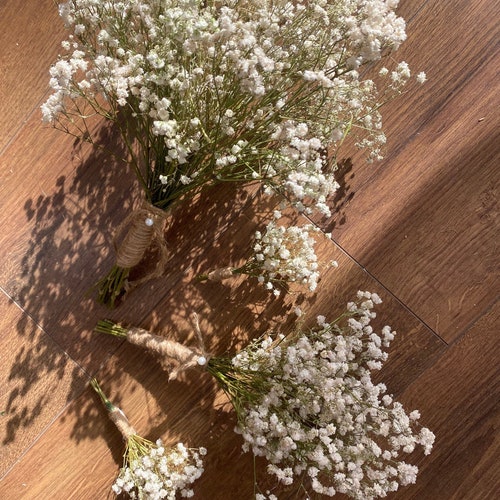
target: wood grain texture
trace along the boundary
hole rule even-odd
[[[130,205],[131,187],[124,179],[116,185],[117,191],[110,187],[109,159],[106,161],[97,154],[87,154],[88,148],[73,148],[73,139],[42,124],[39,115],[34,115],[0,159],[2,209],[0,213],[0,241],[3,257],[0,267],[0,283],[4,290],[78,362],[91,371],[99,366],[107,352],[106,342],[94,346],[87,334],[94,327],[90,311],[103,311],[89,295],[89,290],[102,270],[100,266],[109,250],[100,227],[114,227],[120,219],[116,208]],[[16,326],[20,336],[25,334],[25,325],[21,323]],[[96,179],[91,184],[92,174]],[[40,359],[41,364],[49,361]]]
[[[0,37],[0,152],[10,142],[29,116],[42,103],[44,95],[48,88],[49,77],[48,70],[61,50],[59,42],[64,38],[64,29],[52,0],[23,0],[22,5],[16,0],[3,0],[0,5],[0,15],[2,26]]]
[[[408,60],[415,70],[426,70],[429,80],[421,89],[391,103],[384,109],[389,146],[386,159],[378,166],[363,166],[359,155],[353,156],[348,174],[350,201],[326,228],[333,229],[334,239],[406,304],[416,314],[448,342],[458,338],[466,326],[474,322],[496,300],[491,290],[498,288],[498,220],[499,144],[498,95],[496,25],[491,22],[491,2],[427,2],[413,22],[408,41],[397,56]]]
[[[0,373],[0,409],[3,413],[0,417],[0,479],[16,461],[32,444],[45,429],[56,419],[67,403],[75,398],[82,390],[86,382],[86,377],[81,369],[44,331],[0,290],[0,350],[1,354]],[[17,335],[14,326],[22,323],[25,328],[25,335]]]
[[[398,331],[386,366],[375,376],[410,409],[421,409],[423,423],[437,434],[436,448],[430,456],[409,458],[422,469],[416,485],[402,489],[390,498],[424,500],[493,499],[499,489],[498,402],[499,397],[497,276],[498,86],[496,75],[498,0],[401,1],[400,12],[408,22],[408,40],[397,55],[417,71],[426,70],[430,81],[384,108],[385,128],[389,139],[386,158],[383,164],[368,166],[353,148],[342,152],[346,159],[338,176],[343,188],[335,198],[336,214],[329,220],[316,221],[333,234],[334,240],[318,235],[317,253],[325,269],[315,295],[293,287],[291,293],[274,298],[250,279],[242,277],[222,283],[199,283],[195,275],[220,266],[241,264],[248,255],[252,234],[265,225],[277,203],[252,187],[241,189],[226,185],[204,191],[173,213],[164,231],[171,255],[165,275],[132,291],[120,308],[111,312],[96,304],[86,292],[113,262],[112,245],[114,230],[139,197],[137,188],[117,159],[42,125],[38,108],[47,87],[49,69],[64,33],[53,2],[27,0],[19,10],[15,1],[7,0],[0,7],[0,63],[7,71],[0,75],[3,114],[0,120],[0,302],[1,354],[0,417],[0,478],[0,499],[12,500],[113,498],[109,489],[120,467],[123,442],[96,396],[84,385],[88,375],[96,374],[111,399],[121,406],[142,436],[209,448],[205,473],[195,485],[195,498],[207,500],[253,499],[253,459],[241,452],[241,440],[233,431],[235,417],[209,375],[192,369],[170,384],[158,362],[131,344],[91,332],[97,320],[107,317],[189,343],[196,342],[188,315],[196,311],[208,350],[216,354],[232,351],[266,330],[293,327],[296,305],[304,311],[306,324],[322,313],[331,318],[359,288],[378,292],[384,300],[378,311],[377,325],[389,324]],[[265,461],[256,460],[258,483],[277,492],[280,499],[301,498],[275,485],[265,473]],[[113,130],[94,124],[99,143],[124,156]],[[134,274],[141,277],[149,268],[145,261]],[[301,223],[306,219],[288,212],[284,215]],[[332,259],[338,260],[339,269],[327,268]]]
[[[437,431],[436,445],[430,460],[423,458],[420,462],[421,472],[416,484],[406,492],[401,494],[401,498],[417,499],[434,497],[472,500],[496,498],[500,487],[500,477],[498,473],[498,461],[500,450],[498,427],[500,420],[500,384],[498,364],[498,328],[500,308],[498,301],[453,345],[431,369],[426,371],[402,396],[402,400],[410,407],[417,407],[421,410],[422,418],[430,428]]]

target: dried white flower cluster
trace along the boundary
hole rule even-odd
[[[214,179],[260,179],[275,189],[285,192],[299,208],[316,209],[328,215],[326,199],[338,187],[333,177],[333,166],[325,153],[329,145],[338,142],[353,128],[365,131],[368,136],[360,145],[377,150],[383,134],[378,110],[383,91],[378,92],[373,81],[361,81],[358,71],[361,65],[378,59],[399,46],[406,36],[404,20],[393,13],[398,1],[360,0],[289,2],[284,0],[203,2],[199,0],[71,0],[60,5],[60,13],[72,35],[62,44],[67,53],[52,67],[50,84],[54,91],[42,108],[45,121],[62,123],[63,116],[75,124],[78,119],[95,112],[118,122],[118,113],[130,117],[130,129],[137,137],[144,157],[137,162],[148,189],[159,199],[172,197],[172,189],[186,192],[187,186]],[[391,79],[389,87],[393,90],[406,81]],[[154,183],[147,179],[147,170],[154,170]]]
[[[230,366],[213,359],[209,361],[209,369],[229,395],[238,415],[238,430],[245,442],[243,448],[269,460],[268,471],[285,485],[292,484],[296,476],[302,481],[306,476],[314,492],[330,496],[340,492],[361,500],[386,496],[391,491],[415,482],[418,468],[401,460],[401,454],[410,453],[420,444],[426,454],[430,453],[434,439],[433,433],[424,427],[417,430],[419,415],[418,410],[407,414],[401,404],[388,395],[384,383],[373,384],[370,371],[379,369],[387,357],[386,349],[395,335],[389,327],[384,327],[379,336],[369,324],[375,316],[372,308],[382,300],[375,294],[358,291],[358,301],[348,304],[346,313],[330,324],[323,316],[318,317],[318,327],[289,337],[267,338],[257,341],[232,358]],[[217,377],[217,371],[225,373],[226,379]],[[224,382],[230,374],[231,386]]]
[[[131,498],[137,498],[147,500],[157,500],[161,499],[176,500],[178,494],[185,499],[191,497],[195,494],[190,487],[193,482],[200,477],[203,472],[202,456],[206,454],[206,448],[188,449],[180,442],[174,448],[165,449],[160,439],[155,444],[151,443],[147,450],[143,450],[143,453],[129,461],[120,471],[120,473],[112,487],[114,494],[126,493]]]
[[[328,198],[340,187],[334,177],[337,149],[351,132],[370,159],[379,159],[385,140],[379,106],[399,93],[410,77],[409,66],[402,62],[395,71],[382,71],[377,81],[362,78],[360,68],[395,51],[405,39],[405,21],[396,15],[397,0],[225,0],[214,2],[199,0],[69,0],[60,5],[60,13],[71,35],[63,44],[65,52],[50,70],[52,94],[42,106],[43,119],[68,132],[92,142],[88,118],[99,115],[115,123],[125,144],[129,163],[144,190],[146,200],[156,209],[165,210],[205,185],[223,182],[261,182],[268,193],[279,193],[299,211],[329,216]],[[128,287],[129,267],[117,265],[97,284],[99,301],[111,306]]]
[[[96,391],[107,410],[109,418],[113,421],[127,444],[123,459],[123,466],[112,488],[113,492],[117,494],[125,493],[131,498],[145,500],[158,500],[162,499],[175,500],[178,494],[185,498],[192,497],[194,493],[190,486],[204,472],[202,458],[208,452],[202,447],[195,449],[186,448],[182,443],[178,443],[175,447],[165,448],[161,440],[153,442],[140,436],[131,425],[123,411],[109,400],[96,379],[92,379],[90,385]]]
[[[259,282],[265,285],[267,289],[272,290],[275,295],[279,295],[279,290],[275,288],[275,284],[283,282],[291,283],[295,282],[306,285],[312,292],[316,289],[319,276],[319,268],[316,254],[314,250],[315,240],[310,234],[319,232],[318,228],[310,224],[302,226],[281,226],[272,221],[266,227],[264,234],[258,231],[255,234],[254,255],[252,262],[255,266],[254,272]]]
[[[219,281],[243,274],[257,278],[259,283],[263,285],[277,297],[281,294],[280,286],[286,283],[296,283],[307,286],[311,292],[316,290],[320,275],[318,259],[314,249],[316,241],[312,234],[321,232],[319,228],[310,224],[299,226],[287,226],[279,225],[273,220],[266,227],[264,233],[256,230],[252,257],[240,267],[234,268],[220,268],[203,275],[199,275],[197,279]],[[275,219],[281,218],[281,212],[275,211]],[[336,266],[337,262],[331,262],[331,266]]]

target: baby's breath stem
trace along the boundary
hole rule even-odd
[[[113,404],[107,397],[103,391],[98,383],[96,378],[92,378],[90,382],[91,386],[99,396],[101,400],[109,412],[113,411],[116,407]]]
[[[95,333],[102,333],[116,336],[122,338],[127,338],[128,329],[125,328],[114,322],[110,320],[99,320],[95,328]]]

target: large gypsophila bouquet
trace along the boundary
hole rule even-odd
[[[191,449],[180,443],[172,447],[165,447],[160,439],[153,442],[138,435],[121,409],[114,405],[107,397],[101,388],[96,379],[92,379],[91,386],[97,393],[108,411],[108,415],[121,433],[126,445],[122,467],[119,474],[112,487],[113,492],[117,495],[124,493],[131,498],[145,500],[158,500],[163,499],[174,500],[179,497],[188,498],[194,495],[191,485],[204,472],[202,458],[206,453],[206,448]]]
[[[110,322],[100,322],[98,331],[121,336],[165,358],[179,362],[181,367],[203,365],[228,395],[238,419],[236,430],[244,439],[243,449],[268,459],[268,472],[284,485],[299,483],[307,485],[315,492],[329,496],[342,493],[361,500],[382,497],[402,486],[415,482],[418,468],[401,459],[421,444],[425,454],[430,453],[435,437],[430,430],[419,426],[419,411],[406,413],[402,405],[389,395],[385,385],[372,383],[371,372],[380,369],[387,356],[386,350],[395,334],[387,325],[378,335],[369,324],[375,315],[372,308],[381,301],[375,293],[359,292],[357,300],[348,304],[346,312],[331,323],[319,315],[317,327],[310,329],[299,327],[293,334],[262,337],[233,356],[210,356],[203,350],[179,345],[176,351],[174,342],[154,336],[146,332],[123,328]]]
[[[161,211],[168,211],[174,203],[205,185],[226,181],[262,181],[269,190],[283,193],[299,209],[329,214],[326,198],[336,190],[334,154],[330,154],[352,129],[362,132],[359,145],[368,149],[370,157],[378,157],[385,138],[381,128],[380,105],[391,95],[399,92],[410,76],[407,64],[401,63],[393,72],[384,71],[385,81],[378,89],[373,81],[360,78],[359,67],[394,51],[405,38],[405,22],[393,13],[398,1],[370,0],[255,1],[147,0],[70,0],[60,5],[60,13],[71,34],[63,46],[66,52],[50,70],[53,93],[42,107],[43,119],[72,134],[88,137],[87,118],[98,114],[117,124],[130,154],[129,162],[145,191],[145,203],[133,231],[145,233],[130,245],[139,251],[118,253],[116,266],[103,281],[99,296],[101,301],[111,306],[126,286],[130,268],[139,261],[154,234],[153,226],[161,224]]]

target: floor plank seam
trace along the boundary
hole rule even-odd
[[[341,251],[357,265],[374,281],[400,305],[412,316],[421,324],[428,330],[444,345],[448,347],[449,343],[445,341],[443,337],[436,332],[428,323],[417,314],[385,285],[364,266],[341,245],[332,237],[331,240]]]
[[[44,334],[48,336],[58,349],[60,349],[64,356],[73,363],[90,379],[92,375],[75,359],[63,347],[57,339],[53,336],[23,307],[2,287],[0,285],[0,290],[22,313],[24,315]],[[115,350],[108,352],[109,356],[112,356]]]
[[[23,129],[35,113],[40,111],[40,107],[45,101],[51,90],[47,88],[43,93],[41,98],[36,102],[34,107],[29,111],[25,115],[20,121],[21,124],[15,129],[11,137],[3,147],[0,152],[0,159],[7,152],[11,144],[15,142]],[[40,115],[40,121],[42,121],[41,113]]]
[[[335,245],[350,259],[373,280],[378,284],[395,300],[420,323],[426,328],[440,341],[446,346],[450,344],[444,340],[429,324],[418,315],[398,297],[366,268],[337,241],[332,235],[328,239]],[[315,222],[306,216],[310,223],[319,228],[324,235],[327,236],[323,229]]]

